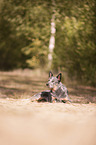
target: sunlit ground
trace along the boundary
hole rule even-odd
[[[44,90],[49,88],[45,85],[49,75],[43,72],[42,73],[37,71],[33,72],[28,70],[24,71],[20,71],[8,72],[0,72],[0,145],[50,145],[88,145],[96,145],[96,89],[92,87],[84,86],[75,86],[71,84],[67,85],[69,91],[69,95],[73,102],[72,104],[54,103],[43,103],[31,102],[27,99],[36,93]]]

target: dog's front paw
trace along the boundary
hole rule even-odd
[[[62,103],[66,103],[68,101],[64,100],[61,100]]]

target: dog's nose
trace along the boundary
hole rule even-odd
[[[48,86],[48,83],[45,85]]]

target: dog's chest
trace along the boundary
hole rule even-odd
[[[61,95],[63,91],[61,90],[63,89],[59,88],[54,92],[56,96],[57,96]]]
[[[66,91],[66,88],[61,82],[57,87],[57,89],[53,92],[52,93],[53,96],[58,98],[58,97],[62,98],[65,97],[66,92],[65,94]]]

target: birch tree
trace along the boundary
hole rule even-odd
[[[56,31],[55,24],[55,0],[52,0],[52,8],[53,10],[51,22],[51,35],[49,43],[49,48],[48,61],[49,65],[48,63],[48,68],[51,69],[52,62],[53,58],[53,50],[55,46],[55,35]]]

